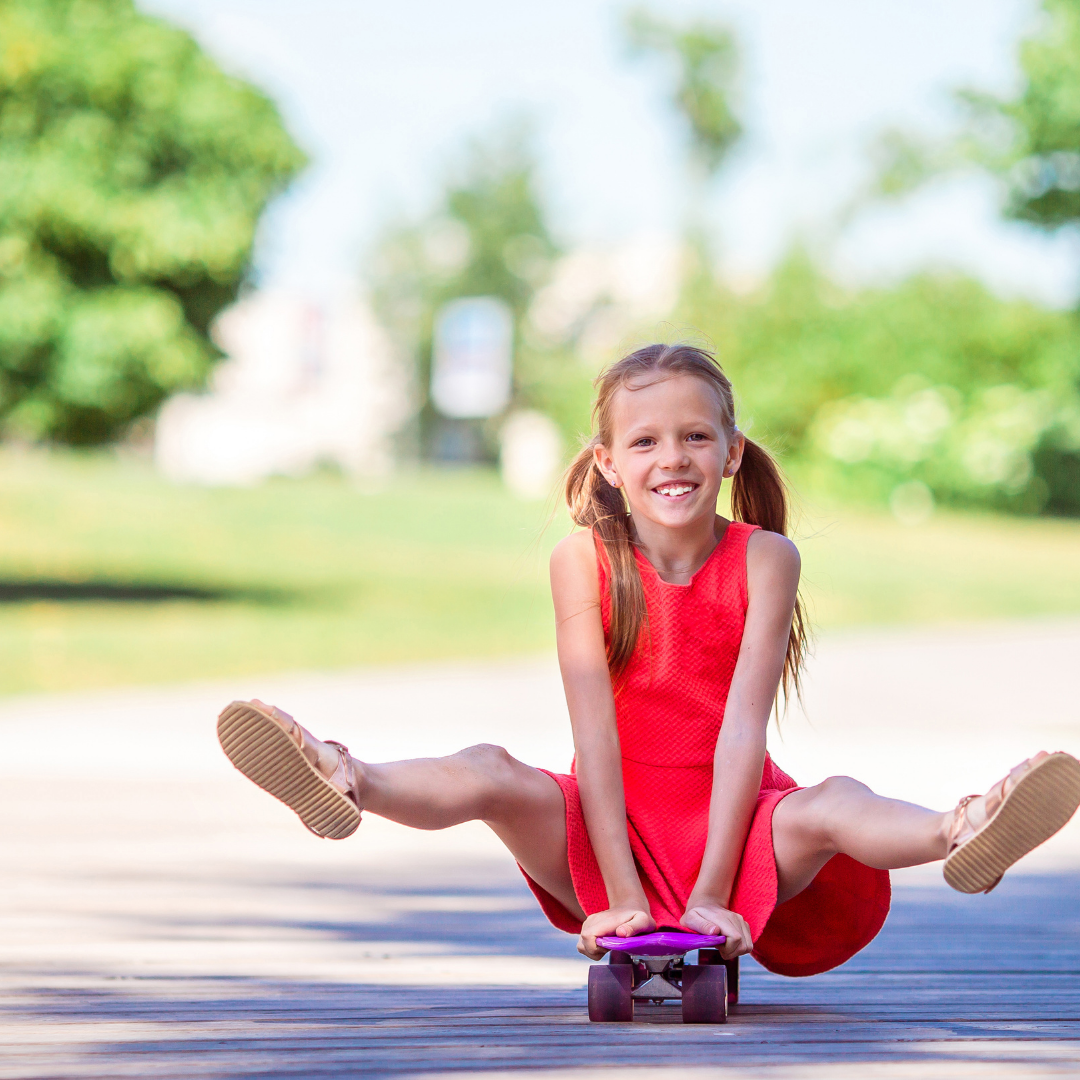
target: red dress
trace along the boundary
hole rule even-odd
[[[616,697],[629,841],[656,926],[677,927],[699,870],[707,835],[713,756],[742,639],[747,604],[746,549],[754,526],[731,522],[712,554],[687,585],[666,584],[640,552],[636,553],[648,609],[648,622]],[[756,945],[752,955],[771,971],[790,976],[813,975],[843,963],[872,940],[884,922],[890,903],[889,875],[840,854],[830,860],[807,889],[779,907],[771,825],[774,807],[798,786],[766,756],[759,794],[729,906],[747,920]],[[559,784],[565,797],[569,863],[576,896],[587,915],[608,908],[606,889],[587,833],[572,764],[570,774],[550,774]],[[552,924],[576,935],[582,924],[531,878],[529,884]],[[611,625],[607,557],[598,541],[598,568],[605,635]]]

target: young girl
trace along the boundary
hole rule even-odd
[[[803,789],[774,764],[766,750],[766,726],[779,690],[798,691],[807,627],[797,597],[801,559],[786,534],[786,492],[771,457],[736,427],[731,385],[711,356],[694,347],[652,345],[624,358],[601,375],[595,411],[596,433],[569,469],[565,494],[579,531],[561,540],[550,559],[558,652],[577,753],[569,775],[529,768],[495,745],[476,745],[449,757],[369,765],[337,743],[318,740],[286,714],[258,701],[233,703],[220,715],[219,737],[234,766],[295,811],[316,835],[341,839],[357,830],[362,809],[418,829],[442,829],[471,819],[485,821],[512,852],[550,921],[578,937],[581,953],[599,959],[598,935],[639,935],[664,926],[726,936],[725,959],[750,952],[769,970],[795,976],[818,973],[845,961],[877,935],[890,905],[889,869],[943,860],[946,882],[962,892],[990,891],[1010,865],[1065,825],[1080,803],[1080,763],[1070,755],[1038,753],[980,796],[968,796],[945,814],[876,795],[857,780],[837,776]],[[723,479],[732,478],[732,522],[715,514]]]

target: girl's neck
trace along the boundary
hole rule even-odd
[[[670,584],[687,584],[708,559],[717,545],[729,522],[717,515],[695,521],[680,529],[675,529],[644,519],[637,519],[631,513],[631,532],[635,544],[656,571],[662,580]]]

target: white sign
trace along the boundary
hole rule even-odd
[[[445,305],[438,314],[435,321],[431,392],[434,404],[443,415],[454,418],[480,418],[492,416],[506,407],[511,398],[513,325],[511,312],[505,302],[493,297],[474,297],[455,300]]]
[[[557,425],[547,416],[531,410],[512,413],[502,428],[500,435],[500,457],[501,473],[505,484],[515,494],[524,499],[544,499],[551,494],[562,463],[562,439]]]

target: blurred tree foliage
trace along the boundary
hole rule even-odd
[[[1022,91],[1014,99],[995,99],[980,95],[969,95],[976,119],[989,133],[1001,132],[996,141],[989,136],[982,139],[985,160],[1006,174],[1009,187],[1006,214],[1048,230],[1080,225],[1080,0],[1042,0],[1043,20],[1034,34],[1020,44],[1019,61],[1024,80]],[[1076,365],[1069,394],[1073,404],[1058,412],[1057,418],[1046,426],[1034,452],[1035,469],[1048,487],[1047,508],[1055,512],[1080,514],[1080,411],[1074,403],[1080,392],[1080,365]],[[996,161],[992,155],[999,143],[1006,148]],[[1080,352],[1080,339],[1073,346]]]
[[[835,489],[877,499],[915,488],[953,502],[1030,511],[1080,509],[1080,488],[1047,447],[1080,447],[1079,343],[1074,316],[1018,301],[1004,302],[969,277],[923,274],[890,289],[842,290],[798,247],[753,296],[734,295],[716,276],[704,237],[705,182],[721,169],[742,131],[734,108],[739,74],[738,47],[729,29],[714,21],[675,25],[637,8],[625,24],[632,48],[665,56],[677,71],[672,102],[689,127],[688,164],[698,213],[691,216],[677,324],[694,328],[713,342],[740,395],[745,424],[785,453],[800,471]],[[978,138],[970,131],[960,145],[932,150],[901,133],[889,132],[879,145],[879,194],[899,194],[970,155],[976,143],[1001,155],[1004,129],[1011,124],[1026,134],[1011,163],[1039,160],[1022,175],[1046,176],[1046,159],[1061,167],[1080,208],[1080,156],[1068,174],[1062,148],[1080,146],[1080,0],[1047,0],[1053,20],[1044,39],[1025,44],[1022,62],[1029,84],[1016,103],[966,100],[980,116]],[[1012,214],[1040,222],[1035,205],[1013,198]]]
[[[715,175],[742,133],[742,126],[733,108],[740,72],[739,50],[734,36],[726,25],[710,20],[696,20],[684,25],[669,22],[642,8],[634,8],[627,14],[625,27],[627,39],[634,53],[659,55],[674,64],[676,76],[672,102],[689,127],[691,154],[703,172]]]
[[[1003,215],[1049,231],[1080,226],[1080,0],[1042,0],[1040,17],[1032,34],[1020,43],[1018,57],[1022,83],[1014,97],[1001,97],[969,89],[958,92],[957,99],[965,108],[968,122],[953,140],[936,143],[902,131],[887,131],[878,144],[875,195],[889,197],[903,196],[943,173],[973,166],[997,175],[1004,183]],[[997,435],[984,441],[984,449],[996,440],[999,461],[1014,461],[1009,482],[1017,504],[1056,513],[1080,514],[1080,361],[1080,329],[1075,311],[1069,315],[1045,314],[1044,322],[1056,320],[1067,340],[1058,348],[1062,358],[1047,371],[1034,342],[1027,366],[1044,377],[1022,406],[1015,402],[1010,421],[989,419],[996,409],[1006,411],[1008,392],[995,390],[983,403],[984,425],[997,428]],[[1023,455],[1010,455],[1005,448],[1009,444],[1025,444]],[[937,490],[963,487],[937,479]],[[1016,311],[1018,306],[1005,304],[1001,310]]]
[[[136,11],[131,0],[1,0],[0,5],[0,419],[23,436],[84,445],[112,439],[172,392],[202,384],[217,354],[207,335],[212,320],[235,297],[248,265],[259,214],[305,163],[271,102],[254,88],[222,72],[186,33]]]
[[[999,131],[998,140],[981,139],[985,160],[1005,171],[1009,185],[1007,215],[1051,230],[1080,221],[1080,0],[1044,0],[1042,6],[1044,17],[1035,34],[1020,44],[1019,62],[1024,81],[1020,94],[1011,100],[968,92],[963,96],[970,102],[976,119],[988,133]],[[996,160],[992,153],[1001,146]]]
[[[823,484],[861,497],[886,498],[902,484],[920,483],[946,502],[1031,512],[1047,509],[1068,513],[1068,492],[1048,470],[1042,452],[1048,432],[1068,429],[1080,437],[1080,345],[1074,316],[1024,301],[1002,301],[973,279],[957,275],[923,274],[890,289],[844,290],[833,284],[803,251],[796,249],[755,296],[736,296],[716,282],[711,290],[685,294],[680,319],[704,331],[716,345],[740,397],[742,422]]]
[[[434,317],[445,302],[462,297],[493,296],[504,300],[513,314],[515,329],[514,368],[515,404],[529,404],[557,412],[562,375],[572,367],[572,360],[536,343],[526,328],[526,315],[537,289],[546,281],[559,250],[547,224],[538,193],[535,160],[525,125],[513,122],[470,144],[456,167],[451,170],[434,211],[419,222],[407,222],[389,229],[379,244],[369,268],[376,310],[414,374],[422,454],[428,455],[438,419],[428,400]],[[494,428],[486,425],[487,453],[494,455]]]

